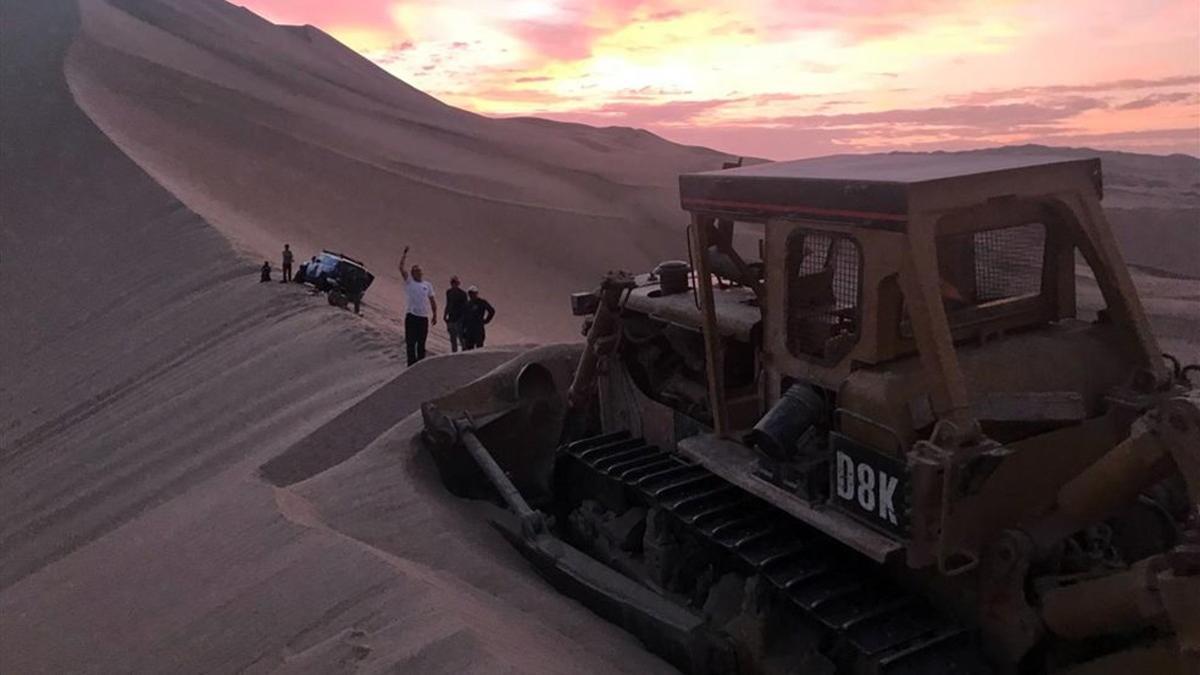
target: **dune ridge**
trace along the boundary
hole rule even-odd
[[[684,215],[677,204],[676,177],[681,172],[715,169],[731,157],[710,150],[674,144],[643,130],[593,127],[525,117],[492,119],[449,106],[400,81],[314,27],[277,26],[224,2],[190,3],[179,0],[84,0],[84,29],[73,47],[67,70],[76,97],[89,116],[135,161],[194,210],[202,214],[248,254],[273,260],[284,239],[304,253],[328,246],[362,258],[379,277],[368,297],[368,320],[394,331],[403,303],[395,261],[406,244],[441,291],[451,273],[477,284],[500,311],[492,333],[501,342],[577,339],[577,322],[563,311],[569,291],[590,288],[607,268],[645,269],[685,254]],[[1106,209],[1129,260],[1151,270],[1200,278],[1200,159],[1184,156],[1158,157],[1095,150],[1018,146],[977,151],[1101,156],[1106,168]],[[434,329],[435,349],[445,349],[443,331]]]
[[[726,154],[674,144],[640,130],[595,128],[525,119],[490,119],[447,106],[397,80],[315,29],[284,29],[218,3],[189,3],[172,0],[89,0],[82,3],[84,27],[68,58],[68,75],[76,98],[96,124],[144,169],[246,251],[274,260],[283,240],[302,252],[334,247],[364,260],[379,279],[367,298],[373,320],[385,323],[403,308],[395,262],[406,244],[441,291],[451,273],[481,286],[500,313],[495,332],[497,341],[577,338],[577,323],[561,311],[569,291],[591,287],[609,266],[651,267],[665,256],[679,257],[683,217],[675,201],[675,178],[680,172],[719,168]],[[537,274],[527,274],[509,267],[536,259]]]
[[[218,230],[144,173],[75,105],[63,71],[79,23],[72,3],[1,0],[0,64],[6,88],[0,102],[0,275],[0,308],[0,532],[0,662],[6,672],[314,672],[386,671],[459,672],[670,672],[626,635],[546,588],[473,510],[440,490],[428,462],[410,446],[416,402],[471,381],[512,356],[503,350],[432,359],[407,370],[394,333],[378,329],[291,286],[258,283],[255,265]],[[356,497],[338,504],[339,529],[327,525],[329,506],[303,496],[304,482],[283,492],[258,478],[258,467],[310,437],[346,439],[347,453],[317,466],[333,477],[335,491]],[[396,554],[341,532],[364,522],[413,548]],[[345,438],[347,419],[363,436]],[[372,494],[348,489],[370,484]]]

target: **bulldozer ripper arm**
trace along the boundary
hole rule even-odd
[[[615,349],[620,327],[620,311],[622,295],[635,285],[633,279],[623,272],[609,272],[602,283],[600,291],[600,301],[587,334],[584,350],[577,365],[567,396],[568,407],[572,410],[577,410],[589,401],[601,359],[605,357]]]
[[[1200,392],[1193,391],[1169,398],[1135,423],[1131,436],[1059,490],[1056,510],[1027,533],[1038,550],[1043,552],[1077,530],[1099,521],[1137,497],[1143,489],[1175,471],[1184,477],[1189,497],[1189,517],[1181,543],[1170,551],[1140,561],[1125,571],[1042,592],[1042,618],[1050,632],[1076,639],[1100,636],[1147,626],[1167,626],[1174,632],[1182,673],[1200,673]]]
[[[1059,489],[1055,507],[1047,516],[1026,531],[1038,552],[1047,552],[1068,536],[1110,515],[1118,509],[1134,501],[1143,490],[1177,470],[1187,482],[1193,526],[1200,526],[1197,510],[1200,503],[1200,392],[1193,391],[1169,399],[1134,423],[1129,437]]]

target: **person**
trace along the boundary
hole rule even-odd
[[[290,248],[289,244],[285,244],[282,254],[282,278],[281,283],[286,283],[292,280],[292,274],[293,254]]]
[[[308,281],[309,273],[315,274],[319,268],[318,256],[312,256],[310,260],[299,265],[293,278],[294,282],[302,284]]]
[[[460,279],[456,276],[452,276],[449,281],[449,287],[446,292],[446,304],[443,318],[448,332],[452,353],[457,352],[462,341],[462,324],[463,314],[468,298],[466,293],[460,286]]]
[[[495,309],[488,301],[479,296],[477,287],[473,285],[467,290],[468,300],[464,310],[463,329],[464,351],[483,347],[485,340],[485,325],[491,322],[495,314]]]
[[[437,310],[433,287],[431,283],[423,280],[423,271],[419,265],[412,265],[411,269],[405,268],[409,247],[405,246],[399,264],[399,269],[405,283],[406,300],[405,333],[407,365],[411,366],[426,357],[426,341],[430,323],[437,325]]]
[[[261,276],[260,279],[260,283],[265,282],[269,282],[271,279],[271,267],[268,260],[264,262],[260,269]]]

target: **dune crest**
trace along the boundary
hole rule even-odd
[[[568,292],[593,286],[601,273],[613,265],[646,268],[683,249],[682,216],[676,201],[676,177],[680,172],[715,169],[729,157],[714,151],[674,144],[643,131],[618,128],[601,129],[529,119],[490,119],[447,106],[401,82],[314,28],[278,27],[226,4],[155,0],[86,0],[83,4],[84,29],[72,47],[66,70],[75,98],[96,124],[147,172],[251,255],[274,260],[284,240],[301,253],[330,246],[364,260],[379,278],[368,296],[369,314],[384,322],[403,311],[396,261],[406,243],[440,291],[451,273],[479,286],[498,309],[495,341],[577,338],[577,323],[564,312]]]

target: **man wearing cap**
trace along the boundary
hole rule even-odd
[[[423,272],[419,265],[412,265],[411,270],[405,268],[408,249],[406,245],[398,266],[405,283],[406,302],[405,333],[407,364],[411,366],[426,357],[425,347],[430,323],[437,325],[437,310],[433,287],[431,283],[423,280]]]
[[[483,347],[485,339],[485,325],[493,319],[495,311],[489,302],[479,296],[477,287],[473,285],[466,290],[468,298],[464,310],[462,330],[464,344],[463,351]]]
[[[446,299],[445,310],[443,318],[447,327],[452,353],[458,351],[460,342],[466,347],[462,335],[462,323],[465,309],[468,299],[467,293],[460,286],[460,279],[456,276],[452,276],[449,281],[449,287],[446,292]]]

